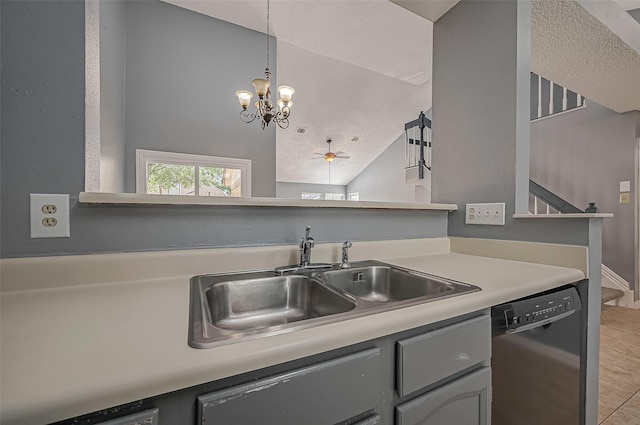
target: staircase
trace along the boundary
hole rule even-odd
[[[529,180],[530,206],[530,214],[554,214],[583,213],[583,211],[532,180]],[[617,274],[603,264],[602,263],[601,270],[602,275],[601,282],[601,303],[604,304],[613,301],[619,300],[625,296],[625,292],[623,289],[629,288],[629,284]]]
[[[624,291],[617,289],[606,287],[602,287],[601,290],[601,303],[604,304],[611,301],[614,301],[623,297],[624,295]]]

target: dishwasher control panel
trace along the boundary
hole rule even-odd
[[[581,305],[579,296],[575,287],[567,287],[567,288],[547,293],[536,295],[496,306],[492,308],[492,314],[493,328],[505,331],[508,333],[518,332],[551,323],[555,321],[568,316],[581,309]]]

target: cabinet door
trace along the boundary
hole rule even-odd
[[[401,405],[396,408],[396,425],[490,425],[491,376],[490,368],[486,367]]]
[[[198,397],[199,411],[199,425],[237,425],[260,424],[295,425],[324,425],[335,424],[373,409],[380,403],[380,349],[374,348],[279,375]]]
[[[142,412],[130,415],[100,423],[95,425],[158,425],[158,414],[159,410],[157,409],[152,409]]]

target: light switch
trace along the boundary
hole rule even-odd
[[[629,204],[630,202],[630,193],[626,192],[628,193],[620,193],[620,204]]]
[[[630,192],[630,181],[620,181],[620,192]]]

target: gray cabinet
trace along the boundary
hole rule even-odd
[[[309,425],[332,425],[376,408],[380,402],[380,350],[376,348],[367,350],[286,373],[198,397],[199,418],[198,423],[204,425],[244,425],[248,424]],[[377,423],[364,420],[364,424]]]
[[[397,406],[395,410],[395,425],[490,425],[491,384],[491,371],[490,367],[491,347],[490,315],[482,315],[477,317],[398,341],[396,349],[396,389],[400,397],[427,390],[427,392]]]
[[[158,418],[159,411],[156,407],[156,409],[151,409],[141,412],[125,416],[96,424],[97,425],[159,425]]]
[[[457,373],[481,364],[490,364],[491,351],[490,346],[491,337],[490,328],[490,316],[484,315],[472,319],[399,341],[397,345],[397,391],[400,396],[404,396],[423,388]]]
[[[396,425],[490,425],[491,379],[490,368],[485,367],[461,378],[427,393],[401,405],[396,408]]]
[[[260,424],[297,425],[490,425],[490,319],[487,310],[408,330],[308,357],[137,401],[61,422],[55,425],[237,425]],[[105,417],[118,418],[105,422]]]

